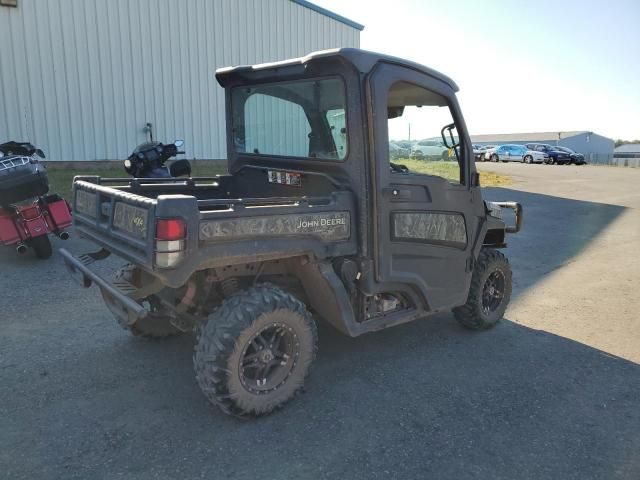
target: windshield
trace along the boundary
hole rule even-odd
[[[345,95],[343,83],[339,78],[318,80],[286,82],[249,87],[238,87],[232,90],[232,132],[236,152],[259,155],[275,155],[279,156],[342,160],[346,157],[348,149],[348,134],[346,126]]]

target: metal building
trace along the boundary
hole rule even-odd
[[[602,160],[611,158],[614,148],[614,140],[589,131],[567,131],[565,132],[546,132],[524,133],[477,135],[471,135],[471,139],[474,144],[488,145],[540,143],[561,146],[568,148],[585,155],[587,161],[598,163]]]
[[[163,142],[184,137],[187,158],[210,159],[225,158],[224,95],[214,78],[214,70],[223,66],[260,63],[301,56],[312,51],[338,47],[359,47],[359,35],[363,26],[303,0],[87,0],[4,0],[0,5],[0,142],[10,139],[35,143],[53,160],[111,160],[125,158],[134,146],[148,139],[146,124],[151,123],[154,137]]]

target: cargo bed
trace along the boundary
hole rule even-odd
[[[353,194],[348,191],[333,191],[323,195],[295,195],[299,190],[288,189],[285,196],[263,197],[234,196],[232,176],[181,179],[133,179],[89,177],[75,177],[73,191],[74,223],[77,232],[111,252],[141,267],[162,279],[167,286],[180,287],[192,273],[198,270],[300,255],[311,255],[320,258],[348,255],[356,252],[354,202]],[[156,261],[156,223],[158,219],[177,219],[183,219],[186,229],[183,259],[172,268],[161,268]]]

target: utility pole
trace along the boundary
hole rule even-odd
[[[408,126],[408,140],[411,141],[411,125],[409,121]]]

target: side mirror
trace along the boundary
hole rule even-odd
[[[455,122],[450,124],[446,125],[441,129],[441,136],[443,140],[444,145],[448,148],[454,148],[459,146],[459,141],[456,141],[454,137],[453,132],[456,128]],[[448,135],[445,134],[447,131]]]
[[[184,140],[178,139],[179,140],[175,140],[174,144],[177,148],[181,148],[184,144]]]

